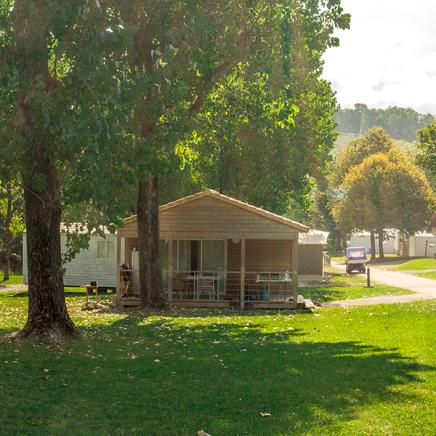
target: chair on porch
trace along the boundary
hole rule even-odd
[[[216,289],[215,282],[216,284],[216,279],[215,275],[205,275],[200,276],[197,280],[197,286],[196,295],[197,299],[207,299],[211,300],[215,299],[216,293]]]

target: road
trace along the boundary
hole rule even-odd
[[[369,297],[353,300],[334,301],[323,304],[323,307],[339,307],[356,306],[378,304],[386,304],[408,302],[427,299],[432,299],[436,298],[436,282],[435,280],[418,277],[413,275],[395,271],[389,271],[370,266],[371,280],[378,283],[405,289],[409,290],[414,293],[410,295]],[[344,264],[335,263],[331,265],[343,270]]]

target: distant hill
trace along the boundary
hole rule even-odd
[[[358,136],[365,133],[370,127],[383,127],[392,138],[402,141],[406,143],[410,143],[416,140],[416,131],[428,125],[436,117],[431,114],[421,114],[410,108],[392,107],[385,109],[371,109],[363,104],[356,104],[354,109],[340,109],[337,113],[335,117],[337,124],[337,129],[339,136],[335,148],[336,153],[341,150],[346,143]]]

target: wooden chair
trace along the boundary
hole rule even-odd
[[[84,286],[86,293],[86,300],[85,307],[88,307],[89,303],[89,296],[95,289],[96,295],[96,297],[95,306],[99,304],[99,298],[98,287],[97,282],[92,281],[89,285],[84,285]]]

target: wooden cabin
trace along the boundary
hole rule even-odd
[[[242,202],[207,188],[203,191],[167,204],[160,207],[160,251],[164,284],[170,303],[176,306],[197,307],[276,308],[296,307],[298,288],[298,234],[309,230],[306,226],[289,219]],[[140,303],[137,242],[137,216],[126,218],[124,226],[117,229],[117,257],[118,273],[117,294],[118,302],[124,306],[136,305]]]

